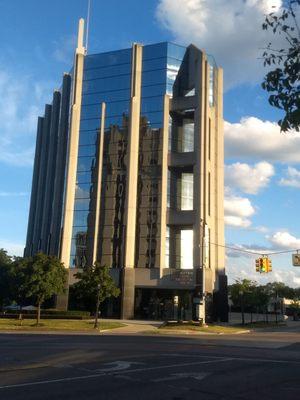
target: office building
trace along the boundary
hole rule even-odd
[[[171,318],[178,313],[188,319],[204,313],[204,307],[209,318],[226,319],[227,287],[224,265],[223,164],[222,70],[217,67],[213,58],[193,45],[184,47],[168,42],[149,45],[133,44],[132,48],[97,54],[86,54],[83,42],[83,21],[81,19],[74,65],[70,73],[64,75],[61,89],[54,92],[52,104],[46,105],[44,116],[39,118],[27,239],[25,255],[31,255],[39,251],[58,256],[70,271],[70,284],[77,269],[91,265],[96,261],[111,267],[111,273],[121,289],[121,298],[106,305],[107,315],[129,318]],[[62,298],[58,301],[58,307],[66,307],[66,299]]]

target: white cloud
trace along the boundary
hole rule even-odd
[[[225,223],[230,226],[237,227],[246,228],[251,225],[251,220],[249,219],[255,212],[255,210],[248,198],[246,198],[229,194],[225,194],[224,203]]]
[[[300,249],[300,238],[297,238],[288,232],[279,231],[270,236],[265,237],[269,240],[268,241],[276,248],[289,250],[287,249]]]
[[[164,27],[171,31],[176,41],[183,44],[195,43],[198,47],[203,48],[209,53],[214,55],[218,63],[224,68],[226,86],[233,86],[245,82],[259,82],[265,72],[261,60],[262,49],[274,38],[274,34],[262,30],[262,24],[266,13],[279,10],[282,0],[175,0],[160,0],[157,9],[157,18]],[[276,46],[280,46],[283,39],[276,37]]]
[[[260,274],[255,271],[255,258],[258,256],[250,256],[253,258],[243,258],[235,259],[231,257],[228,259],[227,264],[226,272],[229,280],[229,284],[233,283],[237,279],[249,279],[258,282],[258,284],[265,284],[269,282],[282,282],[291,287],[299,287],[300,283],[300,272],[296,269],[292,269],[290,262],[288,259],[282,257],[278,259],[273,258],[273,272],[266,274]]]
[[[30,194],[27,192],[10,192],[0,191],[0,197],[20,197],[27,196]]]
[[[42,111],[43,104],[45,101],[45,94],[49,95],[50,84],[43,82],[38,82],[32,77],[24,75],[20,77],[16,74],[12,72],[9,73],[0,66],[0,158],[0,162],[17,166],[28,166],[32,165],[34,153],[34,136],[36,129],[38,113]]]
[[[279,162],[300,163],[300,132],[281,133],[277,123],[261,120],[255,117],[245,117],[238,123],[233,123],[225,122],[224,126],[225,142],[225,154],[226,158],[236,158],[246,160],[265,160],[269,162]]]
[[[282,186],[288,186],[298,188],[300,188],[300,171],[293,167],[288,167],[286,171],[286,177],[280,179],[279,184]]]
[[[260,254],[264,254],[269,252],[269,250],[264,247],[254,244],[247,245],[241,244],[228,244],[228,248],[226,250],[226,257],[233,258],[241,258],[239,257],[248,258],[258,257]]]
[[[2,248],[7,251],[8,255],[13,256],[23,256],[24,248],[24,244],[20,243],[16,243],[5,240],[0,238],[0,248]]]
[[[263,161],[252,166],[248,164],[239,162],[229,165],[225,165],[225,184],[231,188],[237,188],[248,194],[257,194],[260,190],[268,185],[270,181],[270,178],[275,174],[274,167],[270,163]]]

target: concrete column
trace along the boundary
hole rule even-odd
[[[51,114],[52,110],[52,106],[47,104],[45,107],[45,114],[43,124],[40,162],[38,187],[37,196],[35,217],[33,239],[33,254],[34,254],[41,250],[41,232],[43,221],[43,209],[45,194],[45,189],[47,169],[48,152],[50,131]]]
[[[99,234],[100,213],[101,199],[102,180],[103,160],[103,148],[104,144],[105,124],[105,113],[106,107],[105,103],[102,103],[101,108],[101,123],[99,135],[99,141],[97,167],[97,172],[96,195],[95,214],[93,242],[92,257],[92,265],[98,260],[97,254]]]
[[[63,216],[63,222],[60,252],[60,259],[67,269],[70,267],[70,256],[73,224],[74,208],[76,185],[76,179],[78,156],[79,135],[80,127],[81,106],[82,94],[83,76],[85,49],[83,45],[84,25],[84,20],[80,19],[79,23],[77,49],[76,47],[73,76],[72,101],[69,136],[69,141],[67,161],[67,170],[65,188],[65,196]],[[67,293],[63,295],[57,296],[56,305],[56,309],[67,309],[68,305],[68,295]]]
[[[126,226],[125,249],[125,257],[122,284],[122,301],[121,314],[122,318],[132,318],[134,314],[134,277],[135,255],[136,227],[137,188],[138,174],[138,160],[139,144],[140,122],[141,85],[142,61],[142,45],[134,44],[132,50],[132,65],[131,88],[130,123],[129,127],[128,148],[127,186],[126,191],[126,215],[125,222]]]
[[[43,207],[43,218],[42,216],[43,223],[41,233],[41,248],[44,253],[48,254],[50,249],[49,246],[49,239],[51,241],[50,230],[52,215],[53,194],[54,190],[54,184],[56,164],[57,147],[58,137],[58,130],[60,107],[61,95],[59,91],[55,91],[53,95],[52,109],[49,136],[48,156],[47,165],[47,170],[45,184],[45,195]]]
[[[62,88],[62,92],[59,124],[58,133],[58,140],[56,160],[56,169],[54,185],[53,202],[51,226],[50,231],[51,235],[50,250],[51,255],[59,256],[59,250],[61,231],[63,204],[63,200],[65,177],[66,160],[67,152],[68,138],[69,116],[70,95],[71,87],[71,76],[68,74],[64,74]]]
[[[204,71],[205,64],[204,60],[205,56],[203,52],[198,51],[195,69],[195,87],[196,105],[194,116],[194,146],[196,159],[196,163],[194,167],[194,208],[196,216],[194,226],[194,252],[193,256],[194,260],[194,268],[198,269],[201,268],[203,263],[202,258],[203,250],[202,252],[203,241],[204,219],[205,188],[204,179],[204,147],[203,132],[205,128],[204,125],[205,103],[204,92],[205,88]],[[202,274],[198,273],[196,274],[197,278],[197,285],[202,286]]]
[[[216,166],[215,165],[216,173],[216,189],[217,193],[216,206],[216,236],[218,239],[218,243],[220,245],[216,250],[216,267],[219,273],[224,274],[225,266],[225,251],[224,247],[225,242],[224,233],[224,132],[223,109],[223,70],[218,67],[217,74],[217,88],[216,120],[217,128],[215,132],[216,137],[215,137],[217,153]]]
[[[75,57],[73,81],[73,99],[71,111],[68,157],[67,173],[65,189],[65,199],[64,208],[63,227],[60,257],[66,268],[69,268],[72,233],[76,182],[76,178],[78,155],[79,134],[81,109],[82,85],[83,76],[84,58],[85,50],[83,46],[83,40],[84,22],[81,18],[79,22],[78,41]]]
[[[165,265],[165,259],[166,255],[165,251],[166,247],[166,234],[167,212],[167,199],[168,177],[168,158],[169,136],[169,119],[170,103],[170,99],[168,95],[165,95],[164,100],[164,115],[163,119],[162,140],[162,164],[161,169],[162,173],[161,178],[161,209],[160,232],[160,277],[164,276],[163,275],[163,270],[166,266]]]
[[[43,117],[38,117],[37,133],[36,140],[36,144],[34,162],[32,183],[30,203],[30,208],[29,213],[27,234],[26,243],[26,247],[23,255],[27,257],[32,255],[32,247],[34,227],[35,217],[37,202],[39,176],[39,174],[41,155],[42,138],[43,122]]]

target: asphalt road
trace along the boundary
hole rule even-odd
[[[206,335],[199,338],[174,336],[114,335],[97,336],[89,335],[25,334],[0,334],[0,400],[29,400],[38,399],[47,400],[126,399],[169,399],[177,400],[186,399],[250,399],[263,400],[274,399],[295,400],[300,398],[300,329],[298,328],[273,332],[254,333],[245,335]]]

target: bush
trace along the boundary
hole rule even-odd
[[[86,311],[82,311],[72,310],[68,311],[52,310],[42,310],[41,313],[41,317],[47,319],[89,319],[90,317],[90,313]],[[18,310],[9,310],[1,315],[0,316],[3,318],[18,318],[20,311]],[[34,318],[35,314],[35,310],[22,310],[22,314],[24,318]]]

